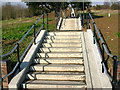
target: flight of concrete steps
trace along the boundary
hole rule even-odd
[[[43,42],[36,55],[36,57],[33,61],[33,63],[30,67],[30,72],[26,75],[26,79],[21,86],[22,86],[22,88],[30,89],[47,88],[87,88],[86,81],[85,69],[84,64],[82,47],[81,32],[76,31],[72,32],[48,32]]]

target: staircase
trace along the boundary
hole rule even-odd
[[[45,38],[35,57],[31,66],[30,67],[29,72],[26,76],[26,80],[22,83],[21,87],[25,89],[46,88],[87,88],[86,81],[85,69],[84,64],[82,47],[81,32],[79,31],[73,31],[71,32],[51,32],[47,33]]]

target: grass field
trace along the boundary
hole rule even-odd
[[[23,37],[32,26],[39,18],[42,15],[38,16],[37,16],[29,18],[16,19],[6,20],[2,21],[2,54],[5,54],[11,51],[19,40]],[[34,29],[32,29],[26,37],[20,44],[20,56],[22,55],[26,48],[29,44],[33,38]],[[56,28],[56,24],[54,16],[55,16],[53,11],[52,13],[49,13],[48,17],[49,15],[48,23],[50,24],[48,25],[49,29],[49,31],[55,30]],[[14,61],[18,60],[17,59],[16,52],[11,55],[5,58],[13,61]],[[41,19],[36,25],[36,33],[42,25],[43,24],[43,20],[41,17]],[[46,16],[45,15],[45,22],[47,23],[46,19],[47,20]],[[46,29],[46,25],[45,23],[45,27]]]

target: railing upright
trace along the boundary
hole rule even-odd
[[[88,13],[88,20],[89,18],[88,25],[88,26],[90,30],[90,24],[89,26],[90,20],[89,14]]]
[[[95,29],[95,22],[93,22],[93,42],[95,45],[95,34],[96,36]]]
[[[113,79],[112,81],[113,85],[114,90],[117,84],[117,56],[113,56],[113,61],[114,59],[113,64]]]
[[[45,29],[45,26],[44,23],[45,25],[44,20],[44,11],[43,13],[43,29]]]
[[[36,44],[35,39],[36,39],[35,32],[35,25],[37,24],[34,24],[34,44]]]
[[[104,55],[104,51],[105,53],[103,45],[106,43],[102,43],[102,62],[103,64],[104,62],[104,57],[105,59]],[[104,68],[102,63],[102,74],[103,72],[104,74]]]
[[[18,64],[19,72],[21,71],[20,68],[20,62],[19,51],[19,43],[17,43],[17,54],[19,65]]]
[[[47,14],[47,31],[48,29],[48,12]]]

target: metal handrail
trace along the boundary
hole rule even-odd
[[[17,63],[11,72],[2,78],[4,79],[9,76],[13,73],[14,73],[14,72],[17,68],[20,63],[18,61]],[[23,54],[20,59],[20,62],[24,56],[31,45],[33,43],[34,39],[34,37],[32,40]],[[40,32],[40,31],[43,26],[44,25],[42,25],[39,30],[38,32]],[[36,37],[38,34],[37,32]]]
[[[103,65],[103,69],[104,67],[105,72],[109,78],[111,82],[112,80],[112,79],[110,75],[108,73],[104,63],[102,63]],[[90,23],[89,24],[90,28],[92,29],[92,27]],[[93,31],[94,30],[92,30],[92,31]],[[99,48],[98,47],[98,49],[99,49]]]
[[[93,29],[92,28],[90,22],[90,18],[92,20],[94,28],[94,30],[92,30],[94,36],[93,37],[94,41],[94,45],[96,41],[97,43],[95,36],[96,32],[95,34],[95,30],[96,30],[102,44],[102,54],[101,52],[102,56],[102,63],[101,61],[102,65],[102,74],[105,70],[105,72],[109,78],[110,80],[111,82],[112,80],[113,90],[116,86],[117,82],[117,56],[115,55],[113,55],[109,52],[108,51],[105,45],[106,45],[103,40],[100,33],[99,32],[97,27],[90,13],[91,12],[88,13],[89,19],[89,28]],[[105,59],[104,55],[104,51],[105,51],[107,55],[111,57],[114,61],[113,68],[113,78],[108,74],[105,64],[105,62],[104,57]],[[88,24],[88,21],[87,22]]]
[[[97,28],[96,24],[94,24],[95,27],[98,34],[101,41],[101,43],[105,43],[104,42]],[[106,46],[103,44],[103,46],[106,52],[109,56],[113,57],[115,55],[110,54],[107,50]],[[89,14],[89,15],[93,23],[95,23],[90,13]]]
[[[2,57],[4,57],[12,54],[15,50],[15,49],[19,48],[19,45],[21,42],[34,27],[34,36],[32,40],[24,52],[20,58],[20,60],[18,56],[18,60],[19,59],[12,71],[6,75],[7,76],[2,77],[2,89],[3,87],[3,80],[7,77],[14,73],[18,66],[20,66],[20,64],[23,58],[30,47],[32,45],[33,41],[35,41],[36,35],[37,37],[39,33],[44,26],[45,25],[44,16],[45,13],[44,12],[41,16],[35,23],[28,31],[22,38],[15,46],[12,50],[12,51],[6,54],[2,55]],[[43,24],[42,25],[36,34],[35,33],[35,26],[42,17],[43,17]],[[48,23],[48,15],[46,12],[47,16],[47,25]],[[48,24],[47,26],[47,31],[48,29]],[[19,56],[19,51],[18,54]],[[36,42],[34,42],[34,43],[35,43]]]
[[[18,43],[20,44],[21,42],[27,35],[33,28],[35,25],[36,23],[37,25],[37,22],[44,16],[42,15],[36,22],[29,30],[22,38]],[[7,56],[13,53],[17,47],[19,45],[17,45],[11,50],[12,51],[1,56],[3,57]]]

